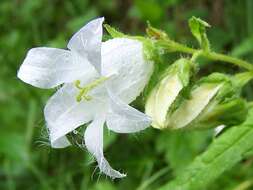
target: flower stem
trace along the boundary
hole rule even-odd
[[[233,64],[245,69],[252,71],[253,69],[253,64],[250,63],[246,61],[242,60],[238,58],[232,57],[231,56],[218,53],[214,52],[209,52],[203,51],[201,54],[201,56],[205,57],[211,60],[217,61],[221,61]],[[162,40],[158,41],[158,45],[164,49],[170,52],[180,52],[190,54],[194,54],[200,51],[201,50],[197,49],[191,48],[177,42],[176,42],[169,39],[165,40]]]

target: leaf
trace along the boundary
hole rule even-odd
[[[211,131],[207,131],[203,133],[203,131],[195,131],[191,130],[193,131],[163,131],[163,133],[157,138],[156,143],[156,149],[159,153],[164,152],[165,160],[173,170],[173,173],[177,175],[178,174],[184,171],[184,168],[193,161],[193,160],[203,149],[207,144],[207,141],[209,141],[207,137],[211,135]]]
[[[178,190],[198,190],[207,189],[208,185],[220,176],[224,172],[232,168],[236,164],[244,158],[246,153],[253,149],[253,109],[252,107],[246,121],[243,124],[229,129],[218,138],[213,141],[213,142],[206,151],[195,159],[184,171],[184,172],[175,179],[159,189],[160,190],[165,190],[169,189]]]
[[[191,32],[195,37],[199,43],[201,48],[206,51],[210,51],[210,44],[206,34],[206,27],[210,27],[210,25],[206,22],[200,19],[201,18],[191,17],[193,18],[189,19],[189,26],[191,30]]]

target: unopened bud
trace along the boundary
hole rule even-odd
[[[223,124],[228,125],[235,125],[243,122],[247,114],[247,109],[246,102],[241,98],[239,98],[237,90],[238,89],[234,82],[234,78],[223,74],[215,73],[201,79],[199,82],[198,81],[191,92],[190,99],[185,99],[181,104],[178,109],[173,112],[167,119],[167,127],[175,129],[186,128],[207,128],[216,127]]]
[[[162,129],[167,127],[167,121],[168,115],[175,106],[172,105],[180,98],[182,91],[188,86],[191,77],[194,72],[195,66],[191,61],[187,59],[181,58],[171,65],[162,77],[160,81],[152,91],[150,94],[146,103],[145,110],[146,114],[150,116],[153,120],[152,126],[156,128]]]

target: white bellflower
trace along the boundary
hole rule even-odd
[[[34,48],[29,51],[25,59],[18,72],[18,77],[23,81],[36,87],[48,89],[63,84],[61,88],[50,98],[45,107],[44,111],[46,123],[49,130],[49,134],[52,147],[57,148],[63,148],[71,144],[66,137],[66,135],[80,126],[86,124],[88,125],[85,131],[84,138],[86,148],[94,155],[98,163],[100,171],[113,178],[120,178],[126,176],[112,168],[104,157],[103,150],[103,127],[105,123],[110,130],[119,133],[133,133],[144,129],[150,125],[151,121],[149,117],[128,105],[141,93],[149,79],[153,69],[153,63],[144,57],[143,43],[137,40],[122,38],[116,38],[102,43],[102,31],[103,18],[99,18],[90,22],[73,35],[67,46],[68,50],[42,47]]]

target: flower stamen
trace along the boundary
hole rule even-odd
[[[92,97],[88,95],[88,92],[96,87],[100,84],[107,80],[110,77],[101,77],[97,79],[88,84],[83,87],[80,86],[81,82],[80,80],[76,80],[75,83],[75,87],[79,89],[80,90],[78,95],[76,97],[76,101],[79,102],[83,99],[87,100],[85,101],[89,101],[93,98]]]

